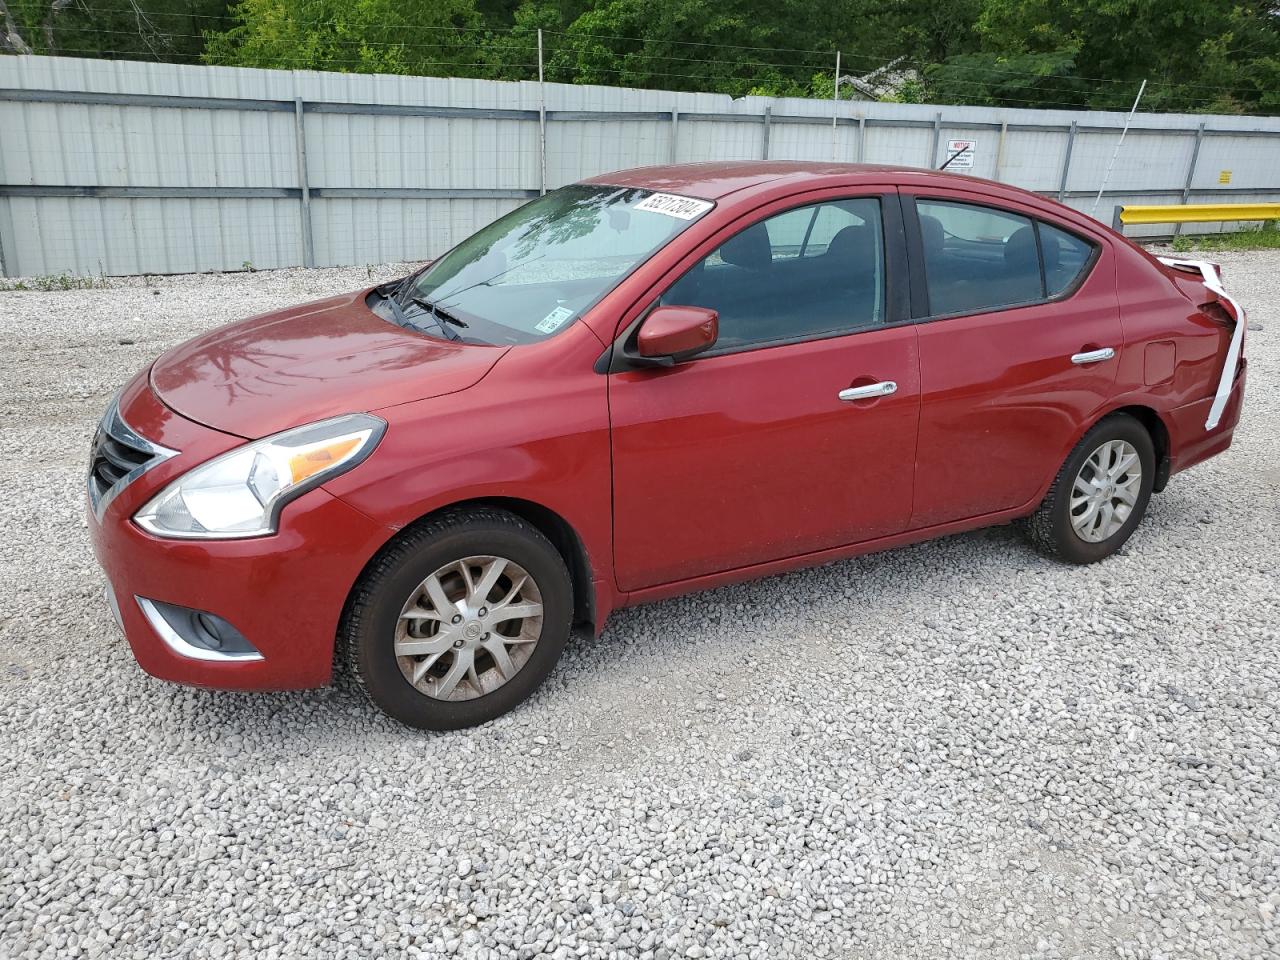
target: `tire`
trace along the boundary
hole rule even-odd
[[[1094,563],[1112,555],[1126,543],[1142,519],[1151,495],[1156,463],[1154,446],[1149,433],[1141,423],[1126,414],[1114,414],[1104,418],[1086,433],[1066,459],[1044,499],[1035,513],[1018,522],[1032,544],[1046,555],[1074,564]],[[1097,474],[1095,467],[1090,467],[1087,478],[1081,476],[1086,463],[1097,452],[1105,459],[1104,445],[1123,443],[1137,453],[1141,471],[1140,482],[1133,484],[1131,474],[1122,474],[1121,479],[1128,477],[1129,483],[1116,483],[1098,493],[1100,503],[1111,502],[1113,512],[1126,505],[1118,498],[1107,498],[1112,488],[1136,488],[1136,498],[1119,526],[1104,537],[1100,517],[1094,516],[1100,528],[1092,534],[1101,538],[1096,540],[1087,539],[1073,522],[1071,501],[1078,477],[1087,486]],[[1081,522],[1085,521],[1090,504],[1086,503],[1076,507]],[[1114,464],[1119,465],[1119,453],[1112,453]],[[1123,450],[1118,446],[1112,446],[1114,451]]]
[[[338,631],[339,656],[371,701],[388,715],[415,729],[445,730],[476,726],[505,714],[527,699],[553,670],[569,637],[573,606],[572,582],[563,557],[543,534],[521,518],[496,508],[451,509],[406,529],[371,561],[351,593]],[[502,562],[496,582],[483,596],[494,597],[489,611],[481,597],[494,560]],[[512,610],[532,610],[541,603],[540,615],[496,621]],[[399,656],[397,652],[418,648],[429,648],[423,655]],[[472,671],[452,675],[465,667],[469,656]],[[491,651],[505,650],[505,664]],[[495,620],[493,624],[477,615],[485,612]],[[425,586],[434,578],[434,594]],[[426,663],[429,669],[413,682]],[[507,638],[518,626],[520,635]]]

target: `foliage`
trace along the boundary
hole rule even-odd
[[[18,31],[34,54],[97,57],[174,62],[198,62],[204,48],[204,32],[224,29],[231,25],[225,0],[48,0],[8,0],[7,7]]]
[[[1245,251],[1265,249],[1280,249],[1280,221],[1273,220],[1265,223],[1260,228],[1194,236],[1184,234],[1174,237],[1170,244],[1173,250],[1180,253],[1195,251],[1215,252],[1232,251]]]
[[[46,275],[14,280],[0,280],[0,292],[23,292],[32,291],[47,292],[103,288],[111,286],[105,278],[89,276],[74,276],[66,272],[55,275]]]
[[[543,30],[545,75],[549,81],[747,94],[831,97],[835,50],[839,49],[844,76],[863,77],[895,60],[895,84],[885,98],[897,101],[1127,110],[1144,78],[1143,110],[1280,114],[1280,0],[894,0],[827,0],[823,5],[801,0],[527,0],[53,0],[0,0],[0,52],[33,52],[269,67],[516,79],[536,78],[538,30]],[[855,96],[853,85],[841,84],[842,95]]]
[[[390,74],[465,74],[477,61],[476,37],[467,29],[481,26],[473,0],[243,0],[232,11],[237,24],[227,30],[209,35],[205,57],[209,62],[268,68],[328,70]]]
[[[930,78],[956,102],[1021,105],[1074,106],[1116,110],[1128,110],[1143,78],[1150,81],[1141,105],[1144,110],[1203,112],[1262,112],[1279,107],[1280,21],[1274,0],[985,0],[975,26],[976,49],[948,57],[931,69]]]
[[[908,78],[896,91],[882,98],[889,102],[908,103],[929,103],[927,90],[923,80],[916,78]]]
[[[1051,103],[1081,107],[1088,104],[1089,87],[1074,77],[1075,50],[1059,50],[1047,53],[1026,53],[1010,56],[973,53],[956,55],[939,64],[928,66],[925,76],[930,92],[942,101],[971,104],[1021,106],[1039,103]]]

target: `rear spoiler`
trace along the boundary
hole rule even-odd
[[[1213,262],[1157,257],[1161,263],[1171,268],[1199,275],[1206,288],[1218,297],[1235,324],[1216,392],[1205,425],[1206,430],[1211,430],[1218,426],[1230,395],[1243,346],[1244,332],[1247,326],[1246,313],[1243,307],[1227,293],[1223,285],[1220,267]]]

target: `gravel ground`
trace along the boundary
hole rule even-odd
[[[171,343],[243,315],[359,286],[367,270],[300,271],[116,281],[106,290],[0,294],[0,438],[0,746],[0,957],[629,957],[978,958],[1133,957],[1276,958],[1280,953],[1280,552],[1280,298],[1280,253],[1223,255],[1229,285],[1252,309],[1250,398],[1232,451],[1174,480],[1122,555],[1090,568],[1061,567],[1034,554],[1004,527],[620,613],[600,639],[576,641],[543,691],[517,712],[476,731],[424,736],[382,719],[352,688],[254,696],[183,689],[145,677],[110,621],[81,518],[82,470],[92,427],[114,388]]]

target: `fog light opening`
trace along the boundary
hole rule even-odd
[[[138,604],[153,629],[173,652],[186,658],[210,661],[250,661],[263,659],[257,649],[228,621],[212,613],[137,596]]]
[[[223,641],[218,631],[216,622],[208,614],[201,612],[195,612],[193,619],[195,624],[203,635],[201,639],[205,641],[204,645],[216,650],[222,648]]]

